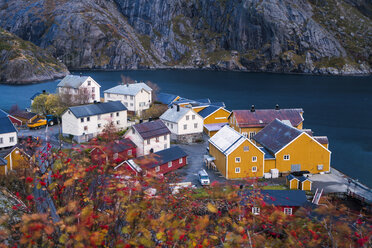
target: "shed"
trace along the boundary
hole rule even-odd
[[[308,178],[304,176],[302,176],[298,178],[299,180],[299,187],[301,190],[305,190],[310,191],[312,187],[312,181]]]
[[[286,177],[287,185],[288,185],[290,189],[299,189],[299,179],[291,174]]]

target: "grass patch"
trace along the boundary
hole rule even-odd
[[[288,190],[288,187],[284,185],[265,185],[267,186],[263,186],[262,189],[265,190]]]

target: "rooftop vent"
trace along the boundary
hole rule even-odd
[[[253,104],[251,107],[251,112],[255,112],[255,106]]]
[[[181,111],[180,110],[180,106],[178,104],[177,106],[177,112]]]
[[[275,109],[275,110],[279,110],[280,109],[278,104],[276,104]]]

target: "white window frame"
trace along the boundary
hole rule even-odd
[[[252,207],[252,214],[257,215],[261,214],[260,213],[260,208],[258,207]]]
[[[187,130],[187,125],[186,123],[183,127],[184,130]]]
[[[318,163],[317,168],[319,171],[324,170],[324,168],[323,164],[319,164]]]
[[[179,161],[180,165],[183,161],[183,158],[180,158]]]
[[[284,211],[284,214],[288,215],[292,215],[293,213],[293,209],[291,208],[284,208],[283,213]]]
[[[252,168],[252,172],[257,172],[257,166],[253,166]]]
[[[0,140],[0,144],[3,144],[3,138],[1,136]]]
[[[164,135],[164,140],[167,140],[167,135]]]
[[[166,143],[165,145],[164,143],[164,149],[167,149],[168,148]]]
[[[287,154],[283,156],[283,160],[288,161],[290,160],[290,156],[291,155]]]
[[[172,161],[169,161],[168,164],[168,168],[171,168],[172,166]]]
[[[97,120],[101,120],[101,115],[97,115]]]
[[[14,142],[14,137],[9,137],[9,141],[10,143]]]
[[[257,156],[252,156],[252,162],[257,162]]]
[[[253,138],[256,134],[256,132],[249,132],[249,139],[253,139]]]
[[[240,173],[241,172],[240,167],[235,167],[235,173]]]
[[[132,150],[131,149],[127,151],[127,155],[130,156],[132,156]]]
[[[186,115],[186,121],[190,120],[189,119],[189,115]]]
[[[159,172],[160,170],[160,166],[156,166],[155,168],[155,172]]]
[[[150,145],[150,139],[147,139],[147,144]]]
[[[118,126],[120,124],[120,120],[117,120],[116,123]]]
[[[194,123],[194,128],[197,128],[198,127],[198,123]]]
[[[242,135],[247,138],[248,137],[248,133],[246,132],[242,132]]]
[[[249,150],[249,146],[244,146],[243,149],[244,152],[248,152]]]
[[[235,157],[235,163],[240,163],[241,162],[241,158],[239,157]]]
[[[195,120],[195,115],[192,115],[192,120]]]

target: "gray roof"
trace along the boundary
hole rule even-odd
[[[273,154],[275,154],[279,151],[285,146],[300,135],[304,133],[296,128],[290,126],[285,124],[279,120],[275,119],[252,138],[264,147]]]
[[[170,131],[161,120],[155,120],[157,121],[153,121],[144,123],[137,124],[133,126],[132,126],[139,134],[144,140],[152,138],[157,137],[168,134],[170,134]]]
[[[238,147],[246,140],[248,140],[242,134],[236,131],[227,125],[225,125],[213,136],[209,139],[209,142],[220,151],[225,155],[227,155],[234,151],[237,147]]]
[[[124,85],[118,85],[103,92],[105,93],[109,93],[127,95],[137,95],[137,93],[143,89],[149,92],[153,91],[152,90],[147,84],[141,82],[141,83],[128,84]]]
[[[5,165],[7,165],[7,160],[3,159],[5,158],[0,157],[0,166]]]
[[[170,121],[168,122],[178,123],[179,120],[188,113],[191,109],[182,107],[179,108],[179,110],[178,112],[176,107],[172,108],[170,108],[159,117],[161,120]]]
[[[97,115],[127,110],[127,108],[120,102],[122,101],[111,101],[113,102],[99,103],[70,107],[69,110],[78,118]]]
[[[87,80],[89,76],[71,75],[66,75],[57,86],[58,87],[63,87],[78,88]]]

